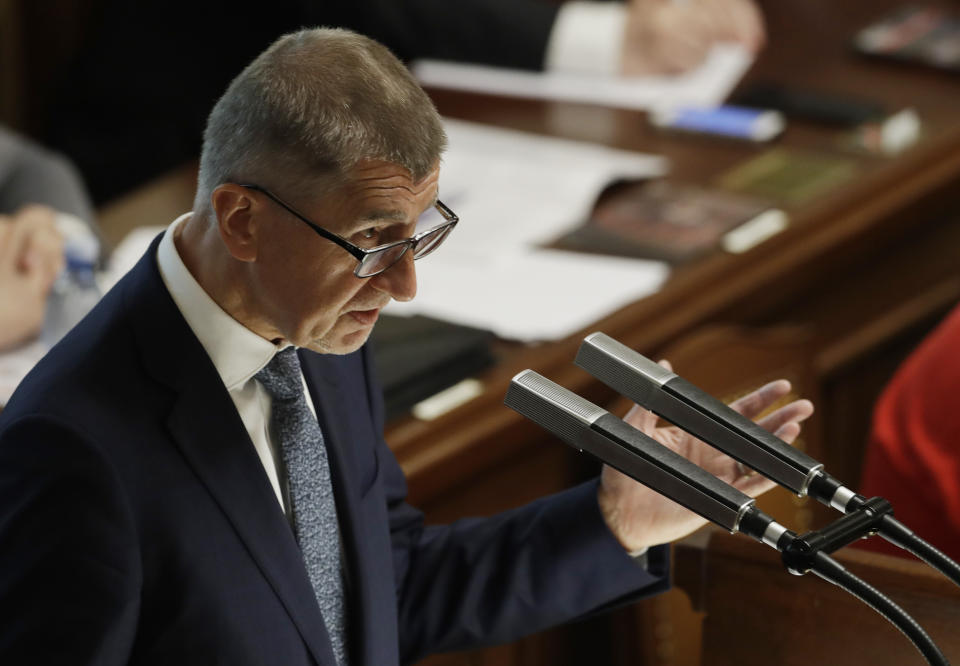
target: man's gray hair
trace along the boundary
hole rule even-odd
[[[338,183],[352,166],[365,159],[383,160],[405,167],[417,182],[435,167],[447,142],[440,117],[431,101],[401,62],[382,44],[347,30],[319,28],[303,30],[281,37],[236,77],[213,108],[205,130],[195,211],[209,212],[211,192],[223,182],[250,183],[279,188],[289,197],[298,189],[316,186],[323,179],[325,188]]]

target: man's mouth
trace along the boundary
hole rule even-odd
[[[373,309],[349,311],[347,314],[360,324],[366,326],[374,324],[377,320],[381,308],[373,308]]]

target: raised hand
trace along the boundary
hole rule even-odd
[[[598,499],[604,519],[617,538],[627,550],[632,551],[682,538],[702,526],[706,521],[689,510],[651,490],[615,469],[605,466],[602,473]],[[626,421],[664,445],[750,496],[756,496],[774,487],[774,483],[746,469],[735,460],[675,426],[656,427],[657,419],[655,414],[635,405],[625,417]],[[791,444],[800,433],[801,423],[814,412],[811,401],[802,399],[788,403],[762,418],[758,424]],[[759,388],[729,405],[735,410],[752,419],[790,393],[789,381],[777,380]]]

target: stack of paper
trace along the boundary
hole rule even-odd
[[[616,150],[593,144],[550,138],[449,119],[446,123],[450,144],[440,171],[440,198],[460,216],[461,222],[439,251],[417,263],[419,295],[411,302],[390,304],[390,314],[422,314],[495,331],[500,337],[523,340],[545,340],[565,337],[623,306],[658,290],[669,270],[662,262],[605,257],[543,249],[538,246],[584,221],[602,187],[619,178],[645,178],[663,175],[668,165],[662,157]]]
[[[505,96],[585,103],[639,110],[663,107],[688,106],[714,106],[725,100],[752,63],[752,56],[743,46],[732,44],[717,44],[699,67],[679,75],[624,78],[553,72],[545,73],[431,60],[413,62],[411,69],[423,85],[429,87],[470,91]]]

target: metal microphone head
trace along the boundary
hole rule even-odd
[[[639,404],[647,404],[656,390],[678,375],[645,357],[602,332],[596,332],[583,339],[574,362],[608,385],[620,389],[622,394],[630,397]]]
[[[576,363],[615,390],[773,480],[801,495],[806,494],[811,485],[822,476],[823,465],[775,436],[713,396],[619,342],[602,333],[592,333],[580,346]],[[836,489],[823,483],[815,496],[822,501],[831,502]]]
[[[732,531],[740,530],[743,520],[747,533],[760,539],[772,520],[757,510],[752,499],[608,412],[531,370],[525,370],[513,378],[504,400],[505,404],[542,427],[573,447],[590,454],[708,519]]]
[[[567,442],[575,442],[584,431],[589,429],[591,424],[608,412],[537,373],[528,369],[517,374],[512,380],[504,399],[504,404]]]

